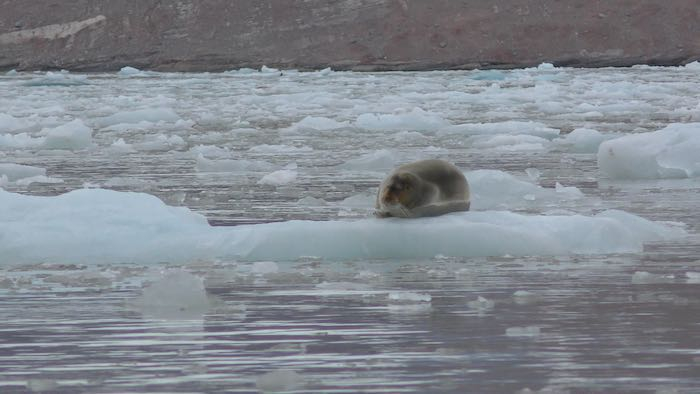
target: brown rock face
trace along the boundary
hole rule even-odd
[[[113,70],[126,65],[157,70],[212,71],[265,65],[287,68],[324,68],[366,70],[408,70],[531,66],[544,62],[574,66],[624,66],[636,64],[678,65],[700,58],[700,0],[620,0],[616,1],[594,0],[462,0],[182,0],[178,1],[138,0],[109,1],[103,0],[0,0],[0,69],[35,69],[61,68],[86,71]]]

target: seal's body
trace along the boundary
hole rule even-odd
[[[422,160],[402,165],[392,171],[381,184],[377,195],[375,216],[380,217],[394,217],[409,218],[440,215],[452,212],[469,210],[470,202],[469,186],[463,173],[455,166],[443,160]]]

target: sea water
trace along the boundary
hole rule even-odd
[[[242,70],[213,74],[169,74],[126,68],[117,74],[9,73],[0,78],[0,392],[11,392],[466,392],[693,391],[700,386],[700,302],[697,277],[700,270],[698,148],[700,141],[700,68],[693,64],[684,67],[583,70],[542,66],[526,70],[373,73]],[[462,168],[472,188],[472,212],[416,220],[372,219],[374,196],[381,178],[397,164],[424,158],[443,158]]]

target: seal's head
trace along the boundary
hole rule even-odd
[[[418,186],[420,181],[414,174],[408,173],[396,173],[390,178],[383,189],[380,198],[382,205],[389,207],[400,205],[405,208],[411,209],[415,207],[417,202],[416,195],[418,192]]]

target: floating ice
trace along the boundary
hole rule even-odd
[[[582,197],[583,193],[575,187],[560,187],[554,189],[542,187],[536,184],[521,180],[505,172],[497,170],[477,170],[464,173],[470,185],[472,210],[499,209],[513,209],[529,204],[533,201],[559,202],[565,200],[574,200]]]
[[[252,264],[251,273],[258,275],[262,275],[276,273],[279,271],[279,267],[277,263],[270,261],[259,261]]]
[[[363,193],[350,196],[338,202],[338,205],[343,207],[358,208],[373,208],[376,200],[376,195],[372,194]]]
[[[534,337],[540,335],[540,328],[537,326],[526,326],[524,327],[511,327],[507,328],[505,334],[510,337]]]
[[[532,150],[544,150],[547,145],[549,145],[549,140],[541,137],[526,134],[524,135],[499,135],[501,134],[493,136],[482,136],[474,137],[469,145],[474,148],[485,149],[507,150],[511,151]]]
[[[161,121],[170,122],[174,122],[180,120],[180,117],[170,108],[163,107],[159,108],[141,109],[137,110],[118,112],[109,116],[97,119],[97,124],[103,127],[121,124],[134,124],[142,121],[155,122]]]
[[[493,309],[495,305],[494,301],[487,299],[479,295],[476,300],[470,301],[466,304],[470,307],[468,308],[481,312],[487,311]]]
[[[672,282],[675,276],[671,275],[667,275],[655,274],[644,271],[638,271],[633,274],[631,282],[634,284],[646,284],[665,283]]]
[[[9,114],[0,113],[0,132],[8,132],[27,128],[32,126],[34,123],[24,118],[17,118]]]
[[[653,132],[628,135],[603,142],[600,146],[598,152],[598,165],[602,173],[613,179],[631,179],[680,178],[700,176],[700,161],[697,156],[700,151],[700,123],[677,124],[677,123]]]
[[[15,181],[19,179],[42,175],[46,175],[46,169],[38,167],[11,163],[0,163],[0,175],[5,175],[9,181]]]
[[[482,135],[486,134],[495,135],[499,134],[512,135],[529,135],[543,138],[550,140],[559,136],[559,130],[554,128],[549,127],[539,122],[527,121],[504,121],[506,122],[483,123],[474,123],[460,124],[442,128],[438,134],[445,134]]]
[[[143,294],[132,303],[145,314],[153,317],[165,319],[201,319],[209,308],[210,303],[205,290],[202,278],[181,270],[175,270],[166,272],[153,283],[143,289]]]
[[[132,147],[140,151],[164,151],[184,148],[186,144],[185,140],[181,137],[177,135],[172,135],[159,134],[147,136],[143,142],[132,144]]]
[[[120,154],[124,154],[136,152],[136,150],[132,145],[125,142],[123,138],[119,138],[109,146],[110,152]]]
[[[203,216],[182,207],[171,207],[149,194],[120,192],[100,189],[81,189],[53,197],[28,196],[0,190],[0,235],[0,264],[10,264],[32,262],[98,263],[121,262],[155,263],[160,262],[185,262],[200,259],[228,258],[251,261],[289,261],[304,256],[317,256],[329,260],[430,258],[439,254],[450,256],[554,255],[640,252],[645,242],[673,239],[686,235],[682,229],[653,222],[622,211],[606,211],[594,216],[532,216],[500,211],[454,213],[438,217],[414,219],[367,219],[347,221],[296,221],[228,227],[211,227]]]
[[[339,122],[333,119],[322,117],[307,116],[300,121],[280,131],[288,133],[307,131],[320,131],[337,130],[351,126],[349,122]]]
[[[391,302],[404,303],[427,303],[431,302],[432,298],[429,294],[416,293],[412,292],[392,292],[387,296]]]
[[[87,126],[80,120],[76,119],[66,124],[50,129],[43,129],[40,133],[46,136],[41,147],[49,149],[80,149],[88,147],[92,144],[92,129]]]
[[[142,71],[136,68],[128,66],[124,67],[122,67],[118,73],[118,75],[123,76],[129,76],[138,75],[142,73]]]
[[[688,271],[690,272],[686,272],[687,282],[690,283],[700,283],[700,272],[692,272]]]
[[[275,166],[268,162],[256,160],[235,160],[231,159],[215,160],[206,159],[201,153],[199,153],[196,160],[196,170],[200,172],[263,172],[272,170]]]
[[[314,150],[311,147],[305,146],[298,147],[286,145],[273,145],[263,144],[261,145],[254,146],[249,149],[249,152],[256,153],[276,154],[283,153],[288,153],[309,152]]]
[[[66,71],[54,72],[48,71],[43,77],[35,78],[23,83],[26,86],[71,86],[88,85],[89,83],[86,75],[72,75]]]
[[[298,174],[296,170],[290,169],[283,169],[281,170],[275,171],[262,177],[257,183],[259,184],[277,186],[288,184],[296,181]]]
[[[572,132],[554,140],[555,143],[561,147],[573,153],[594,153],[598,152],[600,144],[607,140],[619,137],[619,134],[604,134],[592,129],[580,128],[572,131]]]
[[[416,107],[409,112],[400,112],[392,114],[386,114],[366,113],[358,116],[355,125],[360,128],[372,131],[400,131],[404,130],[411,131],[434,131],[449,126],[449,122],[437,114],[425,111],[420,108]]]
[[[18,179],[15,183],[21,186],[26,186],[35,183],[50,184],[63,183],[64,181],[58,178],[48,177],[44,175],[35,175],[37,176],[32,176],[20,179]]]
[[[322,199],[317,198],[309,196],[307,196],[302,198],[297,201],[297,204],[301,206],[310,206],[308,207],[324,206],[328,205],[328,202]]]
[[[305,384],[305,380],[303,376],[292,370],[286,369],[279,369],[264,374],[257,377],[256,382],[256,387],[259,391],[264,393],[269,392],[282,392],[293,391],[302,388]]]

